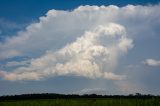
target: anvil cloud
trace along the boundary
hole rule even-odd
[[[25,56],[30,57],[23,61],[12,62],[20,65],[18,65],[10,71],[4,70],[4,69],[0,71],[0,75],[3,79],[12,81],[23,80],[38,80],[43,79],[49,77],[70,75],[86,77],[91,79],[100,78],[112,80],[122,80],[126,78],[126,75],[120,74],[120,75],[115,72],[116,67],[119,63],[119,58],[124,55],[128,53],[128,51],[134,47],[134,40],[138,37],[149,36],[156,32],[155,29],[160,23],[160,13],[157,13],[157,9],[160,9],[160,5],[150,6],[136,6],[130,5],[123,7],[119,7],[112,5],[108,6],[81,6],[71,11],[49,10],[46,16],[40,17],[39,22],[31,24],[27,27],[25,31],[21,31],[15,36],[10,38],[6,38],[5,42],[0,43],[0,60],[4,60],[10,58],[18,56]],[[21,62],[25,64],[20,64]]]

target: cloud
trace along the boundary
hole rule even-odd
[[[7,73],[4,74],[4,79],[9,80],[38,80],[45,77],[49,76],[62,75],[73,75],[86,77],[91,78],[101,78],[115,80],[121,80],[125,77],[123,76],[112,73],[113,68],[116,66],[118,59],[119,56],[124,53],[129,49],[133,47],[131,39],[127,38],[126,32],[124,27],[120,25],[112,23],[109,24],[105,26],[98,26],[90,31],[86,31],[82,36],[77,38],[76,41],[73,42],[69,44],[55,52],[49,51],[43,56],[39,58],[31,60],[30,65],[26,67],[22,67],[15,69],[15,71]],[[107,43],[104,41],[108,41]],[[13,66],[13,61],[12,64]]]
[[[104,78],[114,80],[121,80],[125,79],[126,76],[124,75],[117,75],[111,72],[105,72],[104,74]]]
[[[0,18],[0,40],[3,41],[6,37],[13,36],[17,33],[15,32],[17,32],[24,29],[28,24],[23,24],[25,23],[21,24],[23,23],[19,24],[21,23],[16,23],[5,19],[1,17]]]
[[[65,75],[72,75],[85,77],[93,79],[97,78],[101,78],[113,80],[120,80],[125,78],[125,75],[121,74],[116,74],[115,70],[119,61],[120,57],[125,55],[133,46],[133,40],[140,36],[150,36],[154,33],[158,33],[156,29],[160,24],[160,14],[156,11],[160,9],[160,5],[150,6],[137,6],[129,5],[121,8],[116,6],[111,5],[109,6],[81,6],[71,11],[49,10],[46,15],[40,18],[38,23],[34,23],[26,27],[25,31],[20,31],[17,35],[10,38],[6,38],[4,42],[0,42],[0,60],[4,61],[4,60],[18,56],[24,56],[31,57],[27,60],[30,63],[26,66],[20,66],[15,69],[14,68],[9,72],[5,70],[1,71],[1,75],[4,79],[13,81],[20,80],[39,80],[48,77],[60,76]]]
[[[160,66],[160,60],[150,59],[146,59],[143,63],[149,66],[154,66],[152,67],[156,66]]]
[[[81,94],[79,95],[88,94],[94,94],[103,95],[107,94],[108,91],[106,89],[102,88],[87,88],[83,89],[79,91],[73,92],[75,94]]]
[[[25,66],[29,64],[29,61],[10,61],[6,63],[5,66],[6,67],[14,67],[21,66]]]
[[[0,60],[7,59],[5,58],[10,58],[16,56],[20,56],[22,54],[18,51],[14,50],[4,50],[6,51],[1,51],[0,54]]]
[[[104,26],[109,23],[116,23],[121,25],[125,27],[129,36],[134,38],[136,37],[153,35],[153,33],[159,33],[155,30],[158,26],[159,28],[160,22],[159,18],[160,14],[156,12],[158,11],[160,7],[159,5],[151,6],[136,6],[130,5],[123,7],[120,8],[116,6],[110,5],[112,6],[81,6],[71,12],[67,11],[49,10],[46,16],[40,17],[39,21],[38,23],[34,23],[30,25],[26,28],[26,31],[20,31],[16,36],[9,38],[7,38],[5,43],[0,43],[0,51],[1,59],[11,58],[20,54],[38,57],[45,53],[48,50],[52,50],[54,51],[63,47],[67,44],[74,41],[75,40],[82,35],[85,31],[90,30],[90,29],[100,25]],[[13,50],[17,51],[17,54],[4,55],[1,55],[1,51],[4,54],[11,50]]]

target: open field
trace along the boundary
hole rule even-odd
[[[160,106],[160,99],[158,98],[145,99],[141,99],[131,98],[132,99],[122,98],[117,99],[115,98],[96,98],[98,99],[93,98],[89,99],[91,98],[77,98],[75,99],[42,99],[26,100],[6,100],[0,101],[0,106]]]

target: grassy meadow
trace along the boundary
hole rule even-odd
[[[86,98],[78,98],[76,99],[42,99],[26,100],[6,100],[0,101],[0,106],[160,106],[160,98],[141,99],[131,98],[132,99],[122,98],[117,99],[115,98],[96,98],[98,99],[90,98],[92,99]]]

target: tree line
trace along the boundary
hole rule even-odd
[[[105,95],[89,94],[80,95],[76,94],[64,94],[48,93],[43,93],[39,94],[28,94],[14,95],[10,95],[0,96],[0,100],[19,100],[34,99],[67,99],[82,98],[113,98],[118,99],[125,98],[129,99],[130,98],[148,99],[153,98],[160,98],[160,96],[159,95],[143,94],[138,93],[134,94],[124,95]]]

